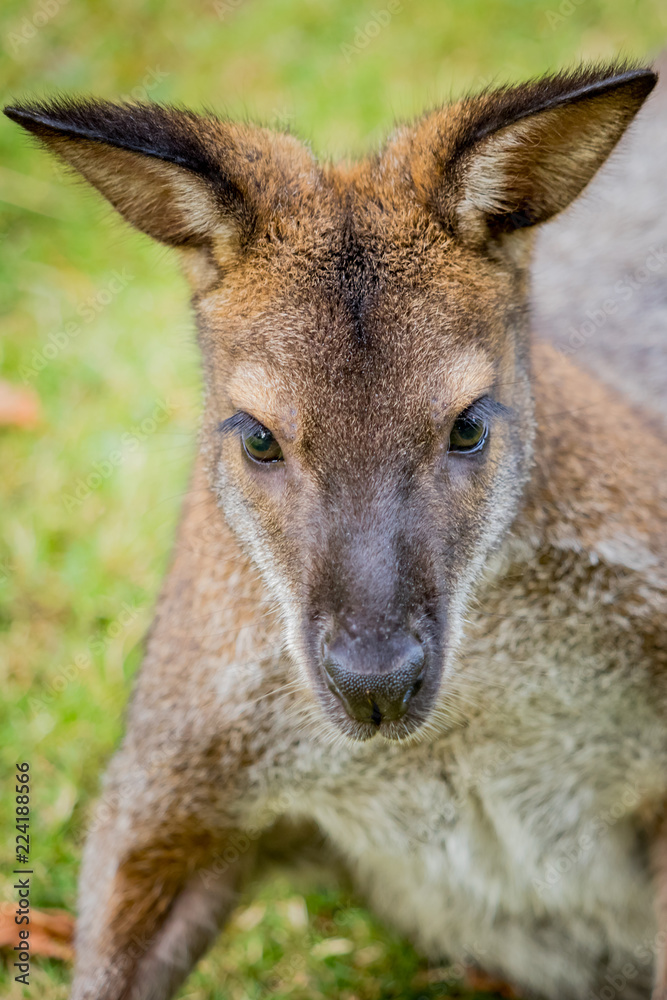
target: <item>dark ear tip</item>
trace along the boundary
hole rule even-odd
[[[619,87],[625,87],[631,92],[640,97],[642,101],[646,99],[658,82],[658,74],[650,67],[636,67],[638,68],[629,69],[609,79],[608,83],[609,89],[615,89]]]
[[[40,119],[36,109],[12,105],[8,105],[4,107],[3,112],[10,120],[25,128],[34,130],[34,127],[40,124]]]
[[[22,114],[21,109],[15,106],[8,105],[3,108],[3,114],[11,120],[16,122],[20,122]]]
[[[650,67],[642,67],[634,70],[630,70],[621,76],[619,82],[626,80],[630,83],[637,82],[645,92],[648,95],[656,85],[659,78],[657,73]]]
[[[48,101],[37,100],[28,101],[24,104],[8,105],[4,107],[3,112],[10,120],[33,132],[41,132],[58,130],[67,125],[68,115],[77,110],[76,102],[56,99]],[[85,102],[80,102],[79,106],[83,107]]]
[[[648,93],[656,86],[659,81],[659,74],[652,69],[647,69],[645,74],[648,86]]]
[[[574,103],[579,100],[623,90],[627,93],[631,93],[643,101],[651,93],[658,81],[658,74],[650,67],[633,67],[629,68],[619,67],[615,72],[613,71],[592,82],[585,83],[580,88],[569,95],[569,101]]]

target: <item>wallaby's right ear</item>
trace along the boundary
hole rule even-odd
[[[398,133],[398,143],[407,152],[407,174],[418,197],[438,219],[445,229],[464,243],[480,248],[510,244],[504,238],[548,220],[580,194],[610,153],[656,83],[656,73],[646,68],[613,65],[588,67],[541,78],[528,83],[488,91],[426,115],[416,126]]]
[[[5,108],[5,114],[37,137],[47,147],[92,183],[131,224],[161,242],[174,246],[195,247],[211,243],[221,236],[226,244],[232,234],[240,245],[251,238],[262,209],[258,183],[253,183],[252,170],[261,145],[267,143],[264,131],[160,105],[130,105],[90,100],[24,104]]]

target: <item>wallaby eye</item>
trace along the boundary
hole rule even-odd
[[[242,434],[242,444],[245,452],[252,461],[263,463],[273,463],[283,461],[283,454],[279,444],[271,432],[261,425],[257,425],[251,432]]]
[[[467,410],[457,418],[450,434],[449,445],[449,451],[454,452],[470,454],[481,451],[485,444],[488,432],[487,423],[480,417]]]

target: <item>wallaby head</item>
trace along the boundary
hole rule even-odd
[[[656,82],[650,70],[615,66],[585,69],[483,94],[443,107],[396,131],[380,153],[356,164],[320,164],[294,136],[160,106],[70,102],[13,106],[6,112],[82,174],[136,227],[180,251],[193,291],[205,364],[206,396],[203,437],[212,486],[229,523],[262,573],[283,614],[288,646],[303,683],[314,690],[326,716],[352,738],[408,736],[426,721],[452,670],[468,597],[486,562],[516,517],[530,468],[534,434],[529,361],[526,289],[532,227],[549,219],[579,194],[608,155]]]

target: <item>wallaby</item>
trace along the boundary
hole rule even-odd
[[[552,348],[530,341],[527,295],[532,234],[580,193],[608,156],[656,83],[651,69],[612,65],[583,68],[465,98],[397,129],[378,154],[356,163],[322,164],[293,136],[162,106],[62,100],[8,107],[7,114],[90,181],[131,224],[178,251],[192,286],[204,363],[206,398],[199,452],[175,551],[132,700],[126,737],[111,765],[84,853],[73,1000],[160,1000],[170,997],[217,934],[242,887],[279,840],[296,856],[305,837],[319,831],[372,909],[432,958],[480,967],[523,993],[561,1000],[667,998],[667,699],[666,444],[634,410]]]

